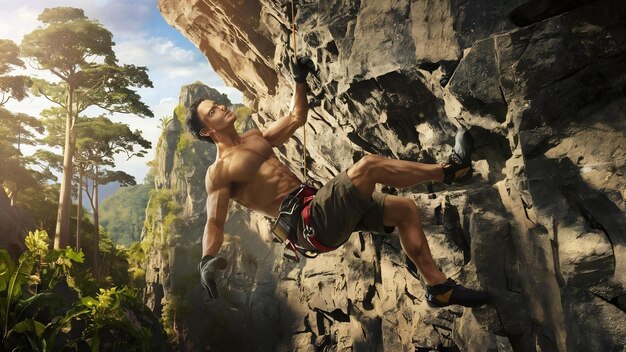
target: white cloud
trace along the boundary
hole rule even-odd
[[[0,38],[9,39],[19,44],[23,36],[36,28],[37,21],[37,17],[41,11],[23,6],[7,7],[6,5],[2,5],[2,11],[0,15]]]
[[[194,63],[197,59],[192,51],[177,46],[174,42],[169,39],[161,37],[150,37],[145,32],[143,36],[137,36],[129,40],[125,40],[117,44],[114,49],[120,62],[126,62],[138,65],[146,65],[153,69],[173,67],[178,64],[187,64]]]

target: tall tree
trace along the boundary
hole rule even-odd
[[[76,161],[81,167],[80,183],[90,201],[93,212],[94,226],[94,275],[99,276],[99,205],[98,192],[99,186],[113,182],[117,182],[124,186],[137,184],[134,177],[124,172],[110,170],[105,167],[115,168],[114,156],[118,154],[125,154],[128,159],[136,156],[143,157],[152,144],[143,138],[139,130],[131,131],[127,124],[119,123],[114,123],[106,117],[102,116],[97,118],[85,119],[80,119],[76,126],[79,137],[76,142]],[[83,175],[92,182],[90,187],[88,182],[82,183]],[[77,232],[77,246],[80,246],[80,233]]]
[[[9,191],[9,195],[12,205],[16,204],[19,192],[26,187],[31,187],[37,184],[41,180],[46,178],[43,174],[32,169],[30,164],[36,163],[35,159],[31,157],[23,157],[21,148],[25,145],[35,145],[38,143],[33,132],[43,133],[43,127],[40,121],[33,117],[22,113],[13,113],[5,109],[0,107],[0,144],[0,181]]]
[[[4,106],[11,97],[21,101],[26,95],[26,88],[29,81],[27,77],[18,75],[18,76],[7,75],[9,72],[18,67],[25,67],[24,63],[19,57],[20,53],[20,49],[13,41],[6,39],[0,39],[0,107]]]
[[[82,9],[66,7],[46,8],[38,18],[44,25],[24,36],[21,46],[22,55],[28,59],[35,68],[48,71],[58,78],[57,82],[34,80],[33,93],[44,97],[64,110],[65,114],[65,131],[63,169],[54,244],[55,248],[62,248],[69,245],[70,231],[71,182],[73,173],[73,158],[76,141],[75,125],[77,116],[90,107],[96,106],[108,111],[133,114],[141,116],[153,117],[152,113],[132,88],[153,87],[148,77],[146,68],[132,65],[118,65],[113,48],[112,34],[98,22],[87,18]]]
[[[24,62],[19,58],[20,50],[16,44],[10,40],[6,39],[0,39],[0,109],[12,98],[22,100],[26,95],[26,87],[29,81],[27,77],[23,76],[14,76],[8,74],[14,69],[20,67],[24,67]],[[7,149],[7,144],[0,146],[0,158],[8,159],[9,155]],[[0,196],[7,196],[3,187],[0,187]],[[10,115],[5,111],[1,112],[5,117]],[[0,176],[0,181],[5,180]],[[15,198],[11,200],[14,202]]]

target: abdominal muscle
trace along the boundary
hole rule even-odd
[[[237,202],[250,209],[272,217],[277,217],[279,212],[279,208],[282,201],[288,194],[299,186],[301,182],[290,170],[273,155],[271,155],[255,170],[248,170],[253,173],[251,177],[243,182],[231,183],[231,198]]]

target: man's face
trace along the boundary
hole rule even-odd
[[[219,105],[215,102],[211,100],[203,100],[198,107],[198,115],[202,123],[206,127],[201,130],[201,133],[207,133],[211,131],[218,131],[231,126],[237,118],[235,114],[227,109],[224,105]]]

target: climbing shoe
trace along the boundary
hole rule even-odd
[[[456,304],[468,307],[475,307],[483,305],[491,301],[491,297],[489,293],[466,288],[452,279],[448,278],[448,280],[444,283],[432,286],[426,286],[426,298],[427,304],[431,307],[444,307],[450,305]]]
[[[219,257],[215,257],[208,255],[204,256],[198,266],[198,268],[201,278],[201,284],[205,289],[210,299],[218,298],[218,294],[216,280],[216,274],[217,270],[222,270],[226,268],[227,262],[225,258]]]
[[[474,141],[471,135],[467,129],[460,127],[456,135],[454,149],[448,160],[448,162],[443,165],[444,177],[444,183],[448,184],[455,183],[464,183],[471,179],[472,175],[471,155],[474,145]]]

